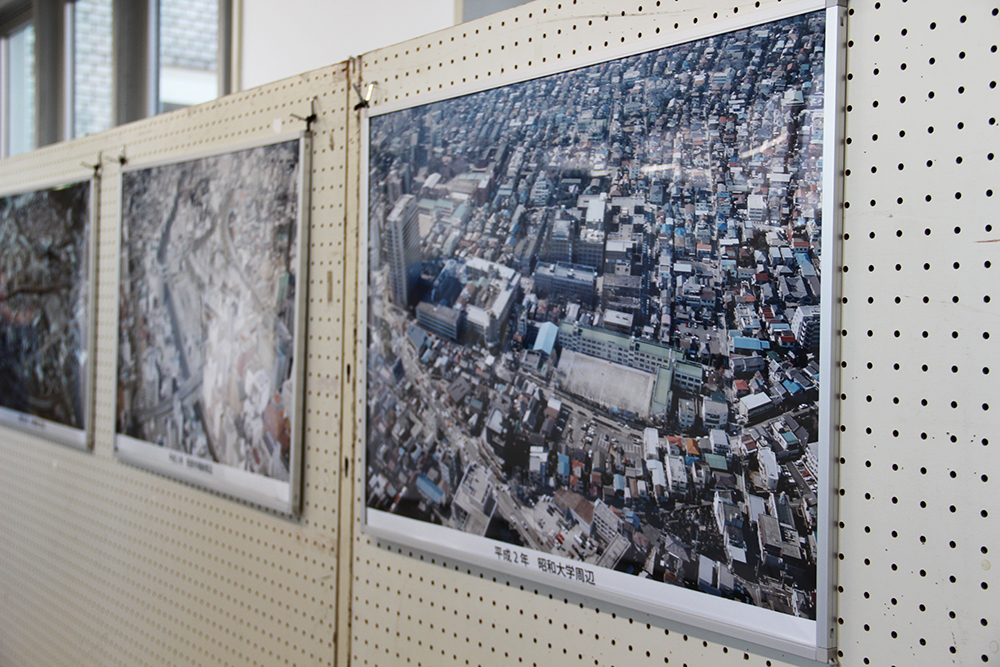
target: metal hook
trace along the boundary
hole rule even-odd
[[[368,108],[374,87],[377,85],[373,82],[367,83],[367,91],[363,95],[360,84],[354,84],[355,89],[358,96],[362,100],[354,106],[355,111],[364,108]]]
[[[115,158],[108,158],[102,160],[102,164],[109,164],[116,163],[120,165],[120,166],[124,166],[127,162],[125,145],[122,145],[120,149],[119,155]]]
[[[117,164],[123,167],[128,160],[125,156],[125,146],[123,145],[118,153],[118,157],[104,157],[104,152],[98,153],[101,157],[101,165],[110,164]]]
[[[99,151],[97,155],[97,159],[96,164],[91,164],[81,160],[81,165],[89,169],[93,170],[95,176],[98,175],[103,165],[103,151]]]
[[[307,131],[311,129],[311,124],[317,120],[317,115],[314,106],[316,99],[315,97],[310,99],[310,114],[306,118],[293,113],[288,114],[293,118],[306,123],[307,125]]]

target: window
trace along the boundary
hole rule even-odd
[[[228,92],[231,52],[232,3],[214,0],[63,0],[64,4],[21,2],[16,12],[8,11],[0,17],[0,156],[13,155],[35,149],[37,136],[46,142],[100,132],[120,123],[212,100]],[[38,109],[35,97],[62,100],[55,114],[51,105]],[[121,52],[114,57],[114,31],[122,37]],[[112,63],[115,57],[123,59],[117,73]],[[15,4],[0,0],[0,9]],[[63,56],[54,57],[56,47]],[[36,62],[36,48],[42,58]]]
[[[107,129],[112,126],[112,82],[111,59],[112,9],[111,0],[77,0],[71,4],[67,32],[71,39],[68,50],[72,55],[72,94],[68,96],[72,101],[72,137],[78,137]]]
[[[158,112],[164,112],[212,100],[219,96],[218,70],[219,56],[219,0],[159,0],[159,44],[158,85],[159,97]]]
[[[466,22],[521,5],[526,3],[530,0],[462,0],[460,3],[462,14],[461,21]]]
[[[29,151],[35,147],[35,122],[34,30],[31,23],[27,22],[17,26],[0,38],[0,47],[2,51],[3,99],[3,155],[14,155]]]

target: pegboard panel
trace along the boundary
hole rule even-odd
[[[365,351],[359,344],[354,401],[355,451],[355,526],[350,605],[352,665],[665,665],[797,665],[806,661],[649,616],[537,586],[385,543],[360,532],[363,483]],[[488,86],[491,80],[551,72],[551,67],[563,60],[627,45],[637,46],[670,33],[777,7],[779,2],[718,2],[638,1],[628,4],[581,0],[536,2],[362,56],[359,80],[375,84],[371,105],[428,102],[452,91],[466,92],[471,85]],[[352,224],[367,225],[366,211],[349,217]]]
[[[743,647],[705,633],[535,587],[368,539],[359,529],[361,472],[364,354],[356,345],[358,261],[360,134],[347,79],[377,82],[374,106],[511,74],[543,69],[561,59],[779,4],[662,1],[629,4],[540,1],[365,56],[358,61],[314,72],[218,101],[2,161],[0,179],[11,188],[86,174],[80,163],[124,153],[131,159],[164,159],[262,137],[317,98],[313,171],[303,516],[294,521],[118,463],[112,455],[115,372],[118,206],[117,166],[107,163],[101,194],[96,429],[94,452],[80,452],[13,431],[0,430],[0,665],[332,664],[380,665],[561,665],[565,664],[784,665],[796,660]],[[998,186],[998,2],[987,0],[938,3],[850,2],[844,228],[839,661],[845,665],[978,664],[1000,660],[993,599],[997,504],[996,335],[1000,335],[993,286],[1000,238],[994,213]],[[341,432],[354,436],[354,460],[341,459]],[[353,494],[340,493],[340,476],[353,475]]]
[[[515,76],[531,77],[533,72],[547,73],[562,60],[587,54],[596,55],[610,48],[639,44],[669,34],[777,6],[782,0],[759,0],[754,2],[704,3],[657,0],[634,2],[627,4],[594,0],[566,0],[562,2],[534,2],[391,47],[371,52],[362,56],[362,73],[365,83],[376,83],[371,106],[410,99],[418,96],[472,84],[488,86],[491,79]]]
[[[1000,234],[996,213],[1000,179],[999,90],[1000,2],[929,3],[875,0],[850,4],[844,255],[842,450],[840,648],[848,665],[977,664],[1000,661],[995,576],[991,563],[997,552],[998,437],[997,342],[1000,332],[996,292]]]
[[[845,199],[840,540],[839,663],[846,665],[977,664],[1000,660],[991,555],[996,552],[997,469],[996,335],[1000,335],[993,288],[1000,239],[994,198],[1000,186],[997,73],[1000,20],[996,2],[926,3],[872,0],[850,3],[845,159]],[[352,658],[360,664],[682,664],[686,665],[781,664],[781,658],[731,646],[698,630],[685,633],[665,624],[607,611],[597,602],[580,605],[460,566],[432,564],[357,533],[354,550]],[[376,82],[376,104],[430,96],[464,84],[540,67],[566,56],[640,40],[646,36],[757,9],[706,2],[600,4],[542,1],[364,56],[363,80]],[[363,414],[363,392],[355,393],[355,414]],[[355,478],[355,501],[360,503],[361,479]]]
[[[0,172],[3,183],[29,186],[36,180],[81,173],[80,163],[105,158],[99,226],[95,446],[93,452],[78,452],[12,431],[0,431],[0,542],[2,606],[0,628],[0,665],[330,665],[334,660],[337,612],[343,338],[347,90],[347,64],[341,64],[2,162]],[[313,99],[315,112],[310,221],[302,507],[300,518],[292,519],[123,464],[113,454],[116,371],[120,155],[133,162],[173,159],[267,137],[280,125],[286,130],[300,127]]]

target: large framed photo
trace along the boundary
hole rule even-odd
[[[378,109],[367,121],[367,228],[362,251],[368,287],[359,297],[366,330],[365,529],[376,536],[825,663],[834,646],[836,382],[838,137],[843,8],[800,2],[681,34],[645,52],[620,52],[531,79]]]
[[[298,512],[301,458],[304,344],[311,135],[303,133],[266,143],[166,164],[131,166],[121,176],[122,212],[116,434],[116,453],[125,461],[285,513]]]
[[[48,185],[33,190],[0,196],[0,426],[9,426],[84,450],[91,446],[93,435],[93,383],[96,233],[96,178]]]

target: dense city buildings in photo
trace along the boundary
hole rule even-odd
[[[290,479],[291,413],[296,400],[292,370],[296,322],[296,302],[301,171],[298,139],[198,160],[126,172],[123,176],[122,272],[119,305],[118,434],[201,459],[283,481]]]
[[[0,198],[0,406],[29,418],[43,419],[76,429],[85,429],[87,349],[91,334],[89,313],[91,282],[89,278],[90,256],[90,181]]]
[[[822,11],[372,118],[370,122],[367,383],[367,507],[496,540],[499,560],[519,559],[555,571],[554,562],[520,548],[579,563],[579,568],[557,568],[584,582],[603,567],[804,618],[816,618],[822,193],[824,121],[824,19]]]

